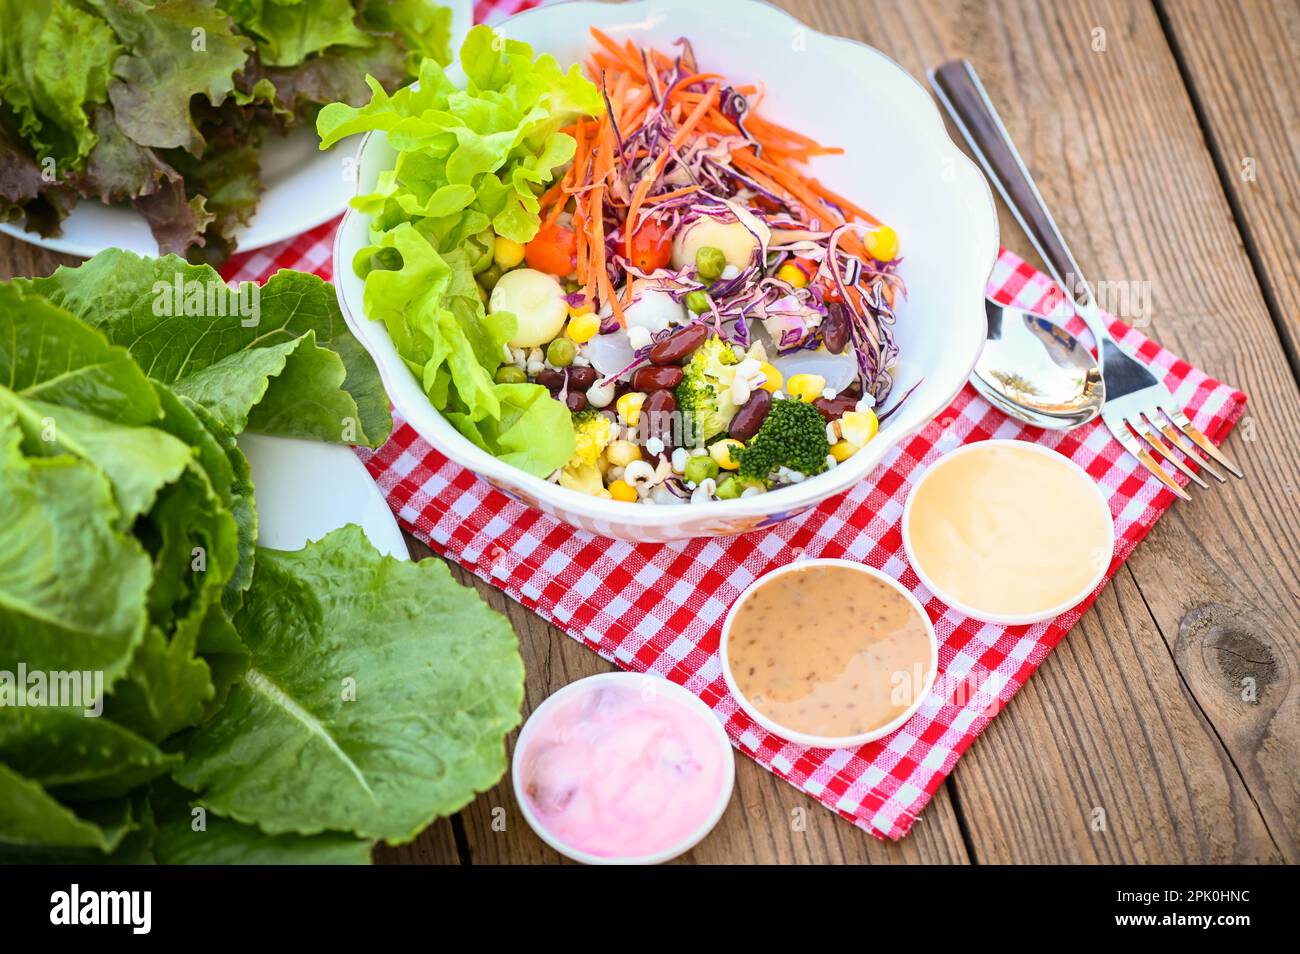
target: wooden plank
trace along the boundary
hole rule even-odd
[[[377,845],[372,854],[373,864],[386,864],[455,865],[462,863],[455,840],[452,820],[443,818],[438,820],[412,841],[403,845],[393,846],[382,844]]]
[[[1127,568],[1117,575],[1096,605],[989,729],[958,770],[958,797],[982,863],[1241,863],[1279,860],[1279,853],[1223,745],[1181,684],[1162,675],[1170,670],[1171,657]]]
[[[4,234],[0,234],[0,281],[16,277],[43,277],[51,273],[60,265],[77,265],[82,259],[53,252],[18,240]]]
[[[954,55],[974,62],[1082,264],[1094,280],[1150,282],[1154,315],[1147,332],[1193,362],[1240,386],[1251,396],[1250,419],[1228,446],[1250,478],[1197,496],[1164,518],[1103,599],[959,764],[953,777],[957,801],[976,860],[1059,861],[1125,858],[1204,860],[1300,853],[1300,795],[1293,772],[1300,741],[1297,635],[1300,631],[1297,537],[1300,411],[1292,377],[1156,15],[1149,5],[1094,1],[1067,4],[1011,0],[988,6],[943,2],[861,4],[830,0],[798,10],[814,26],[861,37],[889,53],[916,75]],[[1111,819],[1138,805],[1142,830],[1171,836],[1132,840],[1136,824],[1123,829],[1127,846],[1078,836],[1081,808],[1106,794]],[[1260,701],[1243,706],[1235,679],[1242,668],[1256,677]],[[1019,229],[1003,216],[1003,243],[1024,255],[1031,247]],[[1161,799],[1140,799],[1145,786],[1164,786]]]
[[[1199,113],[1250,254],[1261,279],[1273,317],[1289,353],[1293,369],[1300,370],[1300,85],[1295,79],[1300,62],[1300,4],[1290,0],[1157,0],[1157,7],[1199,109]]]

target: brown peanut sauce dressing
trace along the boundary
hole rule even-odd
[[[752,590],[733,616],[727,651],[732,675],[738,688],[755,709],[777,724],[798,732],[825,737],[843,737],[866,733],[886,725],[910,707],[923,686],[931,661],[931,646],[926,625],[912,604],[891,586],[874,577],[851,568],[821,565],[782,573]]]

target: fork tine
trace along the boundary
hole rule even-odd
[[[1209,456],[1221,464],[1238,478],[1244,478],[1243,472],[1216,447],[1207,439],[1203,433],[1192,424],[1183,411],[1177,408],[1171,409],[1165,406],[1163,410],[1173,423],[1179,429]]]
[[[1208,484],[1197,474],[1176,457],[1172,448],[1161,439],[1154,428],[1140,414],[1129,421],[1137,433],[1149,444],[1169,463],[1202,488],[1208,489]],[[1156,412],[1148,412],[1147,417],[1154,417]],[[1200,462],[1200,457],[1193,455],[1192,459]]]
[[[1141,445],[1128,429],[1125,421],[1119,420],[1116,426],[1111,427],[1112,432],[1126,450],[1140,461],[1148,470],[1152,474],[1181,499],[1191,501],[1190,495],[1174,481],[1172,477],[1162,468],[1158,464],[1148,451]]]
[[[1212,463],[1204,457],[1196,453],[1196,447],[1190,444],[1184,433],[1167,421],[1162,422],[1157,414],[1147,414],[1149,419],[1164,435],[1171,445],[1179,450],[1190,460],[1195,461],[1203,472],[1207,472],[1221,483],[1225,483],[1226,479]]]

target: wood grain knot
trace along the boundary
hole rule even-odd
[[[1241,612],[1224,604],[1207,604],[1190,610],[1180,622],[1179,638],[1184,650],[1199,647],[1200,654],[1210,672],[1216,673],[1226,688],[1235,695],[1240,694],[1247,685],[1247,680],[1252,680],[1254,689],[1261,699],[1268,688],[1283,678],[1284,668],[1275,651],[1268,643],[1251,631]]]

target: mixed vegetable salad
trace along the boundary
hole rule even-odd
[[[385,321],[397,348],[438,409],[478,446],[537,475],[584,493],[632,503],[673,504],[749,496],[801,481],[842,463],[875,437],[892,386],[894,303],[903,290],[897,233],[801,169],[814,156],[839,152],[757,114],[761,91],[700,70],[689,41],[679,40],[674,55],[620,43],[593,28],[595,47],[582,72],[477,26],[459,54],[468,83],[460,90],[435,63],[425,62],[416,87],[387,96],[377,83],[369,106],[326,106],[317,125],[325,145],[361,130],[384,130],[397,162],[355,206],[371,215],[373,242],[356,259],[369,317]]]

